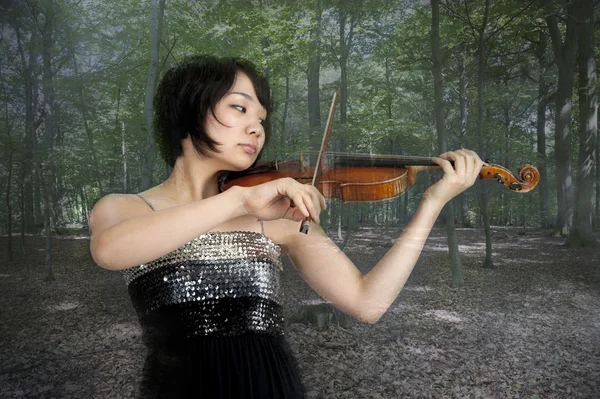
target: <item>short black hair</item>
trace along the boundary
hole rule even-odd
[[[267,79],[259,73],[253,63],[244,59],[231,57],[221,58],[209,55],[194,55],[186,58],[179,64],[166,72],[158,86],[154,99],[154,113],[155,139],[163,158],[167,164],[173,167],[177,158],[182,154],[181,141],[190,134],[193,145],[197,152],[205,157],[209,151],[218,152],[216,147],[219,143],[209,137],[204,129],[206,118],[210,111],[214,117],[214,108],[231,88],[239,71],[244,72],[251,80],[259,102],[267,111],[267,117],[263,123],[266,143],[270,135],[270,124],[271,106],[270,89]]]

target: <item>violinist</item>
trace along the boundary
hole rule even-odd
[[[223,171],[242,171],[254,164],[268,137],[271,107],[269,86],[250,62],[241,59],[194,55],[168,71],[161,80],[155,98],[155,136],[163,159],[173,167],[171,175],[162,183],[137,195],[111,194],[98,201],[91,214],[91,252],[96,263],[103,268],[121,271],[140,322],[147,351],[140,388],[140,398],[212,397],[263,398],[303,398],[305,393],[297,364],[283,335],[282,294],[279,279],[282,252],[288,255],[296,270],[316,292],[335,307],[362,322],[375,323],[394,301],[406,282],[420,254],[427,237],[445,203],[475,183],[483,163],[476,153],[465,149],[447,152],[432,160],[444,170],[443,178],[426,190],[416,213],[387,254],[364,276],[319,226],[319,215],[326,206],[325,198],[315,187],[290,178],[278,179],[251,187],[234,187],[220,193],[219,177]],[[309,234],[298,233],[299,221],[310,220]]]

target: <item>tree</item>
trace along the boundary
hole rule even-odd
[[[570,246],[599,246],[598,242],[595,240],[592,227],[592,217],[594,186],[594,176],[596,160],[598,109],[596,87],[596,61],[593,49],[594,37],[594,23],[593,19],[594,13],[593,0],[579,0],[576,8],[577,22],[579,81],[579,142],[578,169],[576,185],[574,223],[566,242]]]
[[[7,136],[8,156],[7,164],[8,174],[6,186],[6,195],[5,199],[7,207],[7,231],[8,235],[7,244],[8,261],[13,261],[12,224],[13,215],[11,197],[13,162],[14,147],[13,143],[13,139],[11,135],[14,126],[14,122],[9,111],[9,104],[5,82],[2,82],[2,102],[4,103],[5,121],[5,127]]]
[[[311,20],[312,27],[310,33],[309,61],[308,65],[307,82],[307,96],[308,110],[309,126],[311,133],[311,147],[318,148],[320,136],[321,121],[320,96],[320,79],[321,57],[321,21],[322,9],[321,0],[316,0],[316,4],[314,10],[314,14]]]
[[[144,153],[144,161],[142,173],[142,178],[141,189],[145,190],[149,189],[152,183],[154,156],[154,136],[153,113],[153,102],[158,76],[159,50],[162,34],[163,17],[166,0],[151,0],[151,7],[150,30],[150,59],[148,73],[144,112],[144,118],[146,133],[146,147]]]
[[[46,236],[46,280],[54,280],[52,256],[52,222],[51,218],[52,200],[52,183],[56,177],[53,146],[58,127],[58,109],[55,100],[54,78],[55,74],[53,62],[53,53],[55,36],[57,11],[52,0],[43,2],[43,18],[44,22],[41,29],[42,45],[41,53],[43,62],[42,85],[44,117],[44,133],[38,149],[36,163],[36,171],[42,191],[44,208],[44,228]]]
[[[439,0],[431,0],[432,14],[432,27],[431,31],[432,53],[432,71],[434,79],[436,128],[438,139],[439,153],[443,153],[447,151],[447,147],[445,129],[445,120],[443,96],[442,61],[441,56],[439,27],[440,23],[439,8]],[[458,251],[458,242],[455,229],[454,212],[453,202],[451,201],[445,205],[444,210],[445,215],[444,219],[448,237],[448,244],[450,253],[452,269],[452,286],[460,286],[464,284],[460,258]]]
[[[572,108],[572,93],[574,82],[574,72],[577,48],[576,43],[576,23],[573,12],[573,4],[567,6],[565,14],[566,32],[564,42],[558,24],[557,11],[551,8],[551,3],[547,0],[542,0],[542,4],[545,6],[547,14],[545,18],[550,32],[555,61],[558,68],[558,87],[555,99],[556,108],[555,125],[555,132],[557,200],[557,233],[564,236],[568,235],[573,222],[574,202],[572,171],[571,138],[571,128],[570,123]]]
[[[25,25],[24,21],[27,21],[28,13],[25,6],[22,5],[12,11],[11,24],[14,31],[17,48],[20,57],[21,67],[20,72],[24,79],[24,95],[25,117],[24,125],[25,129],[23,144],[24,155],[21,161],[20,174],[19,179],[21,183],[21,247],[23,254],[25,250],[25,233],[35,222],[29,216],[35,211],[34,191],[32,169],[34,162],[36,143],[35,131],[42,122],[42,117],[36,118],[38,106],[38,78],[39,72],[37,68],[38,49],[39,45],[38,41],[40,36],[35,28],[31,29],[29,33],[29,41],[25,37],[28,33],[22,34],[21,24]],[[30,13],[38,13],[35,4],[29,8]]]
[[[489,49],[491,40],[503,31],[530,7],[531,3],[523,5],[520,9],[504,13],[504,18],[495,18],[491,14],[491,0],[485,0],[481,13],[481,22],[477,24],[471,16],[474,12],[468,8],[467,2],[460,5],[466,9],[463,15],[456,10],[448,6],[445,7],[454,15],[466,24],[476,45],[477,51],[477,125],[478,152],[480,157],[485,160],[488,156],[488,148],[487,137],[484,130],[485,106],[485,78],[486,66],[489,56]],[[489,208],[490,199],[486,186],[480,186],[480,206],[486,239],[486,257],[483,264],[483,268],[493,268],[491,230]],[[506,12],[510,5],[505,4]]]
[[[538,80],[538,102],[536,114],[537,157],[538,169],[540,173],[540,181],[538,185],[540,193],[540,220],[542,227],[546,228],[552,225],[548,200],[549,193],[546,148],[546,111],[548,103],[554,94],[550,92],[549,84],[546,79],[546,75],[549,64],[547,60],[547,36],[546,32],[540,30],[538,34],[539,38],[537,42],[535,51],[538,62],[538,69],[539,73]]]

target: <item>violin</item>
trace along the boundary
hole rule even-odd
[[[417,173],[426,170],[442,170],[442,168],[427,157],[339,153],[326,154],[327,147],[340,88],[334,96],[317,162],[313,164],[302,154],[299,160],[283,161],[269,161],[257,162],[253,167],[241,172],[231,172],[222,176],[219,181],[220,190],[224,191],[235,185],[249,187],[286,177],[292,178],[302,183],[310,183],[316,187],[326,199],[340,200],[344,203],[353,202],[373,202],[394,198],[405,192],[415,183]],[[518,178],[503,166],[485,161],[479,173],[479,179],[493,179],[513,191],[523,193],[530,191],[537,185],[540,177],[538,170],[534,166],[526,164],[519,169]],[[309,218],[303,221],[300,232],[308,233]],[[449,160],[453,167],[455,161]]]
[[[317,188],[326,199],[340,200],[344,203],[353,202],[375,202],[398,197],[415,183],[417,172],[442,170],[440,166],[434,163],[431,158],[426,157],[335,153],[327,154],[326,161],[318,177]],[[255,166],[242,172],[231,172],[221,183],[221,190],[224,191],[235,185],[249,187],[286,177],[292,178],[302,183],[310,183],[314,176],[316,165],[308,161],[303,153],[298,160],[257,162]],[[478,177],[483,180],[495,180],[512,191],[523,193],[531,191],[539,182],[539,172],[533,165],[525,165],[520,168],[517,178],[507,169],[500,165],[484,162]]]

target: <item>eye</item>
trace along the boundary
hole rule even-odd
[[[259,123],[262,124],[263,124],[265,120],[264,119],[260,119],[259,117]]]
[[[238,105],[232,105],[232,107],[240,111],[241,112],[246,113],[246,108],[242,106]]]

